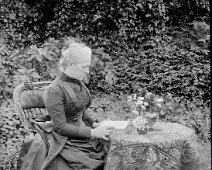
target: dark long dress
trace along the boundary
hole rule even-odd
[[[37,134],[29,148],[28,154],[21,157],[24,159],[21,169],[26,170],[101,170],[104,166],[104,160],[106,152],[105,149],[105,141],[100,139],[91,139],[90,133],[91,131],[91,126],[95,120],[88,115],[85,110],[90,104],[90,97],[89,92],[85,86],[79,81],[69,77],[63,73],[45,90],[43,98],[48,112],[52,121],[41,123],[39,125],[41,132],[47,139],[46,141],[42,140],[42,135]]]

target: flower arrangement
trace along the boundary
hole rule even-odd
[[[165,114],[164,107],[164,102],[163,98],[156,95],[146,90],[140,90],[139,93],[130,95],[128,96],[128,100],[126,101],[130,102],[132,113],[134,113],[136,117],[132,122],[135,127],[143,133],[147,132],[145,131],[147,130],[153,127],[153,126],[157,121],[159,117],[159,115],[163,115]]]
[[[132,121],[133,125],[137,128],[137,130],[140,134],[144,134],[148,132],[146,131],[150,128],[149,127],[147,124],[148,122],[146,118],[139,116],[137,117]]]

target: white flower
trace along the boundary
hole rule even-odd
[[[154,93],[152,93],[147,91],[146,95],[150,95]]]
[[[137,128],[140,128],[145,126],[147,122],[147,119],[143,117],[139,116],[137,118],[132,121],[133,125]]]
[[[145,96],[147,97],[145,98],[148,98],[154,93],[148,92],[147,92]]]
[[[142,105],[141,107],[144,111],[146,108],[146,107]]]
[[[151,115],[151,113],[149,112],[145,112],[146,117],[147,116]]]
[[[157,113],[152,113],[151,116],[151,118],[156,118],[157,117]]]
[[[130,101],[128,102],[132,101],[133,97],[130,95],[131,96],[127,96],[127,101]]]
[[[144,106],[148,106],[149,104],[146,102],[144,102]]]
[[[163,110],[161,110],[160,113],[161,115],[165,115],[167,113]]]
[[[156,102],[161,103],[163,102],[163,98],[158,98],[157,97]]]
[[[137,96],[136,94],[133,94],[132,100],[136,100]]]
[[[137,110],[133,110],[132,113],[136,114],[134,115],[139,115],[139,112]]]
[[[138,105],[142,105],[143,103],[143,101],[139,100],[138,100],[136,104]]]
[[[140,101],[143,101],[144,99],[144,97],[138,97],[139,102]]]
[[[154,112],[151,114],[155,117],[158,115],[156,114],[158,113]]]
[[[145,117],[152,118],[153,118],[157,117],[157,113],[153,112],[154,113],[146,112],[145,115]]]

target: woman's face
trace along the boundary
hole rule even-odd
[[[70,76],[78,79],[84,82],[85,83],[89,83],[90,78],[89,69],[89,68],[91,64],[91,56],[87,56],[83,58],[82,57],[79,61],[78,59],[78,63],[70,63],[65,71],[66,74]]]

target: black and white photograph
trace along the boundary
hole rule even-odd
[[[210,0],[204,0],[0,0],[0,166],[0,170],[211,170],[211,83],[210,50]]]

